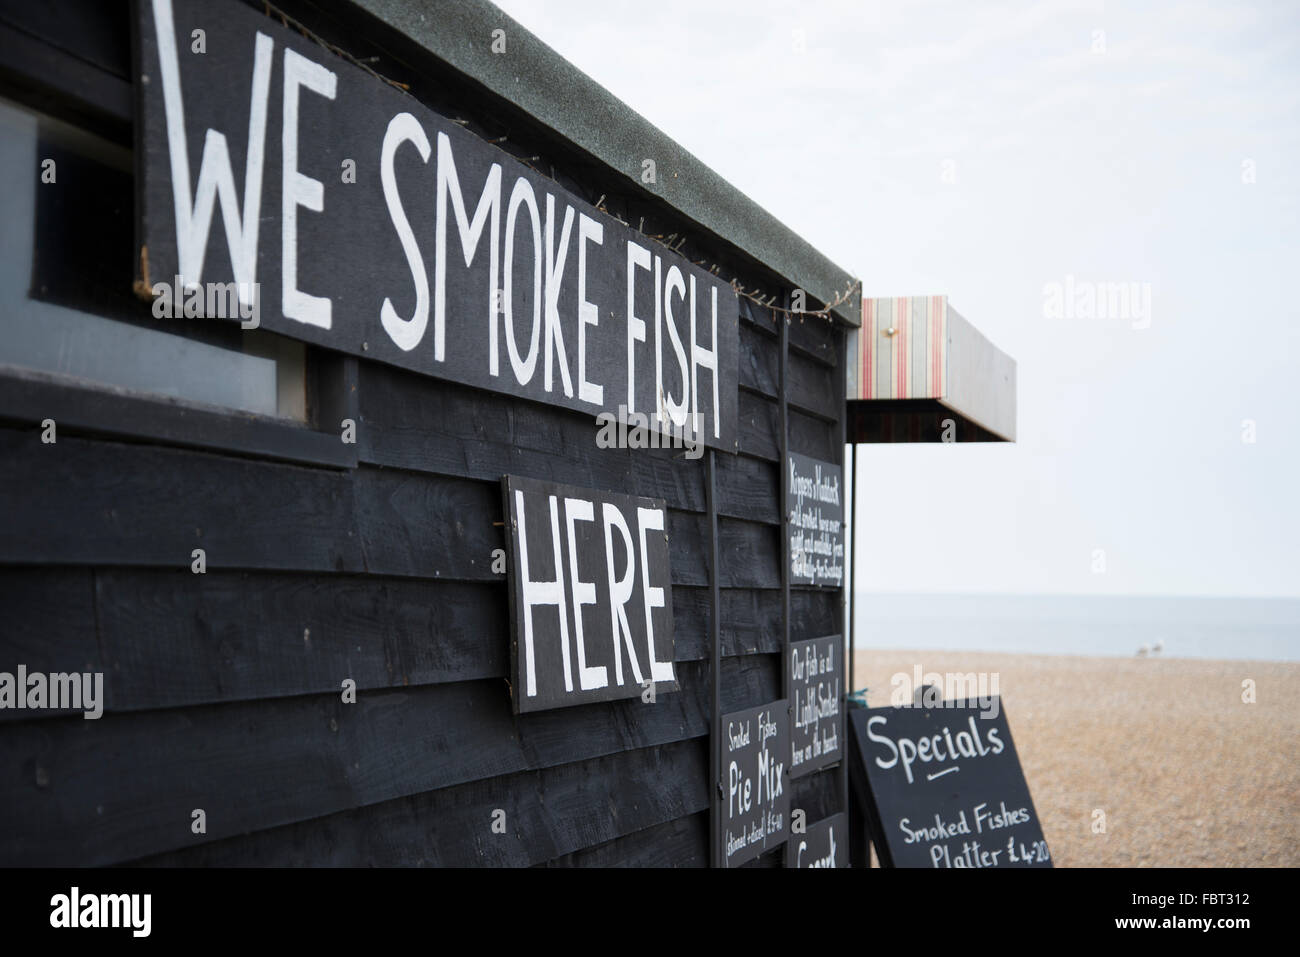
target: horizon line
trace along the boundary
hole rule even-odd
[[[886,591],[863,589],[854,589],[852,594],[891,597],[1002,597],[1025,598],[1056,598],[1069,597],[1108,598],[1193,599],[1219,600],[1300,601],[1300,595],[1205,594],[1150,592],[1022,592],[1000,591]]]

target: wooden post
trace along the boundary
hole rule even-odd
[[[710,830],[711,842],[710,857],[713,868],[722,864],[720,851],[721,829],[720,803],[723,794],[720,776],[719,750],[722,738],[721,723],[721,675],[720,618],[721,614],[717,503],[716,498],[716,474],[715,449],[708,448],[706,458],[706,500],[709,524],[710,584],[711,599],[710,628],[712,695],[712,713],[710,749],[711,780],[714,786],[710,791]]]
[[[852,481],[853,485],[850,512],[850,521],[852,528],[850,546],[850,561],[851,577],[847,584],[850,613],[849,626],[849,674],[846,684],[846,689],[855,679],[856,596],[854,586],[856,575],[856,559],[858,548],[858,542],[856,516],[857,512],[857,497],[856,493],[858,482],[857,469],[859,460],[858,447],[855,443],[852,447],[853,470]]]
[[[780,335],[779,370],[779,414],[780,500],[784,514],[789,492],[789,471],[788,374],[789,332],[790,315],[788,311],[777,316]],[[786,513],[781,528],[782,553],[783,557],[781,575],[782,601],[782,689],[786,686],[790,638],[790,516]],[[787,311],[790,306],[790,295],[784,296],[784,307]]]
[[[846,478],[845,492],[852,500],[849,510],[849,553],[846,557],[844,575],[841,587],[841,624],[844,620],[844,604],[848,601],[848,654],[840,659],[847,667],[840,703],[841,727],[841,754],[840,769],[841,807],[845,815],[847,837],[846,846],[851,855],[852,845],[852,829],[849,802],[849,771],[848,694],[854,678],[852,669],[854,616],[853,578],[856,574],[856,468],[857,464],[856,445],[852,446],[852,464],[846,460],[848,402],[847,370],[837,366],[840,376],[840,413],[841,430],[840,459],[842,474]],[[848,332],[841,329],[840,341],[846,344]],[[847,349],[842,345],[839,350],[839,356],[847,356]]]

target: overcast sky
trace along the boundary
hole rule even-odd
[[[504,10],[862,281],[867,295],[947,294],[953,306],[1019,363],[1018,442],[1014,445],[863,446],[860,497],[873,519],[862,524],[858,587],[869,591],[1265,595],[1300,596],[1300,336],[1294,290],[1300,271],[1300,3],[935,2],[931,3],[502,0]],[[1150,317],[1061,319],[1048,314],[1046,285],[1130,282],[1150,291]]]

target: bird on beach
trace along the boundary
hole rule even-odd
[[[1163,645],[1162,641],[1157,640],[1154,644],[1152,648],[1152,654],[1159,654],[1163,649]]]
[[[1148,652],[1148,646],[1142,645],[1137,651],[1137,657],[1143,657],[1147,656]]]

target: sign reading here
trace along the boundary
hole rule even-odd
[[[792,745],[790,769],[791,777],[798,777],[839,761],[842,755],[842,740],[841,704],[844,685],[841,636],[835,636],[791,643],[786,671],[787,679],[787,696],[792,706]]]
[[[785,508],[787,521],[786,533],[789,537],[790,579],[792,584],[814,585],[838,588],[842,585],[844,572],[843,506],[841,468],[836,465],[791,452],[787,458],[788,480]]]
[[[899,867],[971,868],[1034,866],[1051,867],[1051,859],[998,697],[991,718],[979,707],[891,707],[850,710],[857,754],[869,784],[869,796],[883,834],[877,834],[877,851],[887,864]]]
[[[625,496],[506,475],[503,481],[508,529],[512,648],[512,690],[516,713],[638,696],[645,698],[679,689],[674,670],[673,619],[665,502]]]
[[[789,796],[787,763],[790,752],[790,724],[787,701],[783,700],[722,716],[719,767],[723,777],[720,783],[720,859],[724,868],[737,866],[784,842],[788,836]]]
[[[530,399],[735,451],[738,393],[738,299],[729,284],[621,222],[452,121],[246,3],[229,0],[138,0],[137,143],[140,281],[155,298],[155,315],[249,320],[284,336],[490,391]],[[194,50],[192,34],[202,30],[205,49]]]

